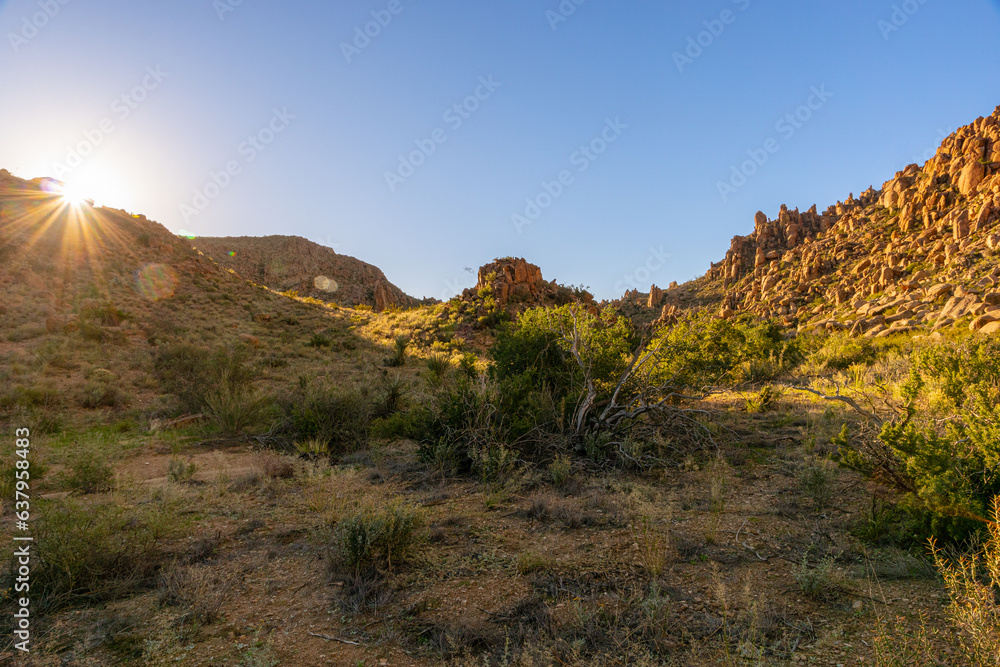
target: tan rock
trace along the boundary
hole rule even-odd
[[[652,285],[650,289],[647,305],[648,308],[658,308],[663,300],[664,294],[663,290],[654,285]]]
[[[1000,321],[995,321],[986,324],[979,329],[979,332],[983,334],[996,334],[1000,333]]]
[[[959,191],[965,196],[969,196],[975,193],[985,178],[985,169],[984,165],[977,161],[973,161],[965,166],[961,171],[958,182]]]
[[[993,212],[993,206],[992,201],[989,200],[985,202],[977,216],[974,227],[975,231],[982,231],[986,229],[990,218]]]
[[[954,291],[954,286],[951,284],[945,283],[941,283],[931,287],[927,291],[927,297],[934,299],[950,294]]]
[[[955,218],[952,223],[953,227],[953,237],[955,241],[960,241],[966,238],[971,231],[969,222],[968,213],[966,210],[962,210]]]
[[[990,314],[983,314],[973,320],[969,327],[971,331],[978,331],[988,324],[992,322],[1000,321],[1000,317]]]

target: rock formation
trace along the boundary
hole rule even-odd
[[[296,291],[300,295],[349,306],[365,304],[379,311],[395,306],[406,307],[417,305],[417,301],[389,282],[379,268],[302,238],[293,236],[268,236],[264,237],[197,238],[190,241],[194,247],[213,259],[222,267],[232,269],[245,278],[279,291]]]
[[[844,329],[859,335],[875,336],[927,328],[936,329],[970,319],[973,330],[990,331],[1000,308],[992,302],[1000,274],[1000,107],[992,114],[954,132],[944,140],[936,155],[922,166],[911,164],[877,190],[870,188],[856,198],[852,195],[819,214],[815,206],[805,213],[782,206],[774,221],[762,212],[756,213],[753,234],[735,237],[723,261],[713,265],[701,282],[713,286],[723,303],[717,314],[723,318],[742,312],[775,319],[797,329]]]

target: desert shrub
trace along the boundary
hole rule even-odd
[[[490,483],[504,482],[513,472],[517,463],[517,456],[515,452],[501,444],[489,444],[481,446],[475,446],[470,449],[473,469],[477,472],[483,482]]]
[[[224,435],[237,435],[253,430],[266,422],[273,402],[272,398],[265,392],[255,387],[248,381],[234,377],[224,370],[215,387],[208,391],[204,396],[205,411],[211,423]]]
[[[197,469],[196,463],[190,461],[186,462],[177,457],[172,457],[168,463],[167,476],[169,480],[178,483],[182,483],[191,480]]]
[[[751,414],[758,414],[774,410],[777,406],[779,394],[771,385],[766,385],[758,392],[746,399],[745,410]]]
[[[834,571],[832,558],[825,558],[814,566],[810,566],[806,557],[804,557],[793,576],[801,592],[808,598],[819,601],[828,601],[837,599],[843,595],[844,589],[841,583],[841,577]]]
[[[225,376],[232,387],[244,387],[251,384],[256,374],[249,361],[249,351],[244,347],[211,349],[182,343],[177,343],[159,347],[154,357],[153,369],[164,390],[177,398],[179,412],[196,413],[206,409],[208,395]]]
[[[498,333],[494,344],[489,353],[492,364],[490,371],[492,377],[500,382],[525,378],[533,389],[547,393],[556,403],[582,389],[584,377],[572,351],[574,327],[579,339],[578,352],[584,365],[588,368],[599,391],[606,394],[611,391],[626,366],[639,339],[630,321],[610,310],[595,316],[573,305],[556,308],[536,308],[523,312],[516,322],[503,327]]]
[[[91,442],[78,446],[69,456],[67,462],[67,468],[63,475],[65,486],[78,494],[87,494],[107,492],[114,488],[114,470],[109,453]]]
[[[551,462],[548,467],[549,476],[553,484],[558,487],[564,486],[572,478],[572,464],[569,458],[564,455],[560,455]]]
[[[328,443],[329,452],[334,455],[340,455],[356,451],[366,447],[374,408],[372,400],[362,390],[337,387],[310,387],[299,391],[278,403],[283,419],[275,431],[292,441],[304,442],[311,439]]]
[[[414,509],[399,502],[395,502],[382,509],[366,508],[341,520],[336,527],[334,538],[333,567],[339,565],[356,571],[370,567],[390,569],[404,559],[414,544],[417,529],[420,524],[419,517]]]
[[[94,604],[127,595],[150,582],[163,556],[161,540],[167,535],[165,515],[150,508],[120,506],[108,503],[82,505],[68,500],[44,501],[39,506],[35,525],[32,570],[32,603],[47,611],[78,603]],[[11,559],[11,574],[17,560]]]
[[[60,401],[58,390],[48,385],[37,385],[31,386],[17,385],[6,390],[0,397],[0,408],[8,409],[18,407],[28,408],[35,407],[53,407],[58,406]]]
[[[958,541],[981,529],[991,499],[1000,493],[1000,342],[993,340],[976,340],[958,344],[939,345],[914,351],[910,376],[898,389],[904,402],[905,418],[886,422],[873,440],[850,448],[841,437],[840,457],[843,464],[884,481],[889,480],[904,495],[900,506],[909,514],[912,537],[919,541],[929,536]]]
[[[391,416],[404,409],[410,389],[408,383],[399,376],[387,377],[382,379],[376,391],[373,409],[373,415],[379,418]]]
[[[239,579],[238,574],[202,566],[183,566],[174,564],[160,573],[157,591],[157,598],[160,606],[179,606],[188,611],[183,620],[192,621],[201,625],[209,625],[221,618],[223,611],[234,595]]]
[[[431,356],[424,362],[428,371],[428,383],[433,387],[441,386],[444,382],[451,368],[451,363],[449,357],[445,354],[439,353]]]
[[[808,346],[812,349],[808,355],[807,360],[818,368],[828,370],[844,370],[856,364],[862,364],[867,365],[875,361],[879,353],[879,349],[873,340],[851,336],[847,333],[835,333],[810,339]]]
[[[293,445],[297,453],[305,457],[312,459],[316,459],[328,457],[330,453],[329,442],[320,438],[313,437],[300,441],[295,441]]]
[[[295,467],[290,459],[275,452],[271,451],[260,451],[255,454],[253,458],[253,466],[254,470],[267,478],[274,479],[292,479],[295,475]]]
[[[377,418],[372,422],[370,430],[372,437],[384,439],[394,439],[405,438],[415,440],[419,440],[425,437],[433,428],[435,415],[429,406],[420,406],[404,412],[397,412],[384,417]]]
[[[658,365],[657,374],[660,381],[669,381],[679,387],[698,387],[726,382],[754,381],[754,377],[774,376],[798,361],[802,357],[797,342],[783,340],[780,327],[774,322],[758,323],[743,319],[733,320],[714,319],[706,316],[696,316],[681,320],[677,325],[663,331],[650,345],[660,345],[664,352]],[[769,366],[766,373],[759,368],[766,362]]]
[[[803,493],[811,498],[817,507],[824,508],[828,505],[831,499],[833,490],[834,472],[832,464],[826,460],[809,460],[799,474],[799,486]]]
[[[105,377],[97,377],[88,381],[83,388],[81,403],[82,407],[90,409],[105,407],[116,408],[127,402],[127,396],[120,388],[113,378]]]
[[[471,353],[464,353],[459,360],[459,370],[462,374],[470,379],[477,379],[479,372],[477,366],[477,358],[475,354]]]
[[[108,303],[102,305],[89,307],[81,309],[79,314],[81,322],[92,322],[101,326],[112,327],[120,325],[124,321],[131,318],[131,314],[122,311],[112,304]]]
[[[400,367],[406,364],[406,352],[410,342],[408,336],[400,335],[395,338],[393,350],[391,355],[385,358],[384,365],[391,367]]]
[[[992,503],[991,521],[986,524],[986,539],[980,552],[962,555],[950,560],[931,540],[930,546],[936,569],[943,579],[950,598],[946,616],[952,632],[937,630],[930,633],[924,625],[915,633],[900,618],[893,621],[879,617],[874,640],[876,664],[882,667],[905,667],[911,665],[954,664],[1000,667],[1000,599],[997,594],[1000,589],[1000,503],[995,498]]]
[[[321,333],[314,333],[310,339],[306,344],[309,347],[318,348],[329,347],[333,344],[331,338],[325,334]]]

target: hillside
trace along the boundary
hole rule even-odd
[[[62,200],[49,179],[22,180],[0,170],[0,284],[4,297],[0,303],[3,336],[0,340],[0,371],[7,380],[17,379],[0,394],[0,416],[20,415],[39,424],[59,416],[51,428],[89,422],[128,409],[145,421],[173,411],[172,398],[155,380],[157,360],[173,348],[193,347],[250,351],[259,358],[259,378],[266,384],[283,384],[285,376],[271,367],[278,357],[291,379],[315,362],[300,353],[290,354],[296,344],[303,346],[318,332],[358,347],[359,352],[372,348],[347,332],[347,316],[317,304],[285,296],[242,279],[191,248],[189,244],[144,215],[84,204],[76,207]]]
[[[955,131],[943,141],[934,158],[923,165],[910,164],[878,189],[869,188],[856,197],[852,195],[819,213],[815,206],[803,213],[783,206],[775,219],[758,211],[751,235],[735,237],[724,259],[714,264],[704,277],[664,292],[654,286],[651,294],[628,294],[616,304],[649,321],[660,311],[660,322],[668,322],[679,312],[706,308],[724,319],[747,313],[758,318],[773,318],[795,331],[844,330],[856,336],[876,337],[902,333],[929,333],[959,326],[990,333],[1000,331],[1000,261],[1000,107],[993,113]]]
[[[407,308],[419,304],[418,300],[405,294],[388,280],[379,268],[302,238],[294,236],[267,236],[263,237],[199,237],[191,241],[193,246],[216,261],[222,267],[233,270],[246,279],[263,284],[278,292],[294,291],[300,295],[348,306],[363,304],[380,311],[393,307]]]

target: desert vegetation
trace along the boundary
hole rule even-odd
[[[57,231],[0,217],[0,251],[31,236],[36,244],[14,273],[4,263],[0,361],[0,420],[31,432],[34,649],[26,664],[439,665],[478,667],[562,665],[997,665],[999,342],[984,330],[992,296],[950,288],[971,310],[944,327],[920,327],[914,306],[928,319],[945,292],[907,286],[904,301],[879,292],[835,306],[802,281],[812,310],[793,326],[792,303],[734,309],[723,275],[598,305],[586,290],[544,281],[539,268],[509,257],[482,268],[478,285],[445,303],[340,303],[256,284],[224,268],[143,218],[99,208],[96,223],[129,240],[102,264],[60,255]],[[169,295],[152,297],[133,288],[135,273],[168,253],[181,276]],[[17,563],[10,542],[0,544],[0,613],[13,613]],[[14,529],[17,461],[0,460],[0,521]],[[846,322],[848,308],[884,319],[861,327]],[[763,256],[784,278],[792,276],[785,259]]]

